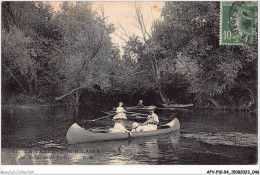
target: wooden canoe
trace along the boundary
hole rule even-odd
[[[149,110],[150,109],[156,109],[156,106],[152,106],[154,105],[150,106],[145,106],[141,108],[137,106],[128,107],[124,107],[125,110],[130,111],[136,111],[136,112],[140,111],[144,111],[144,112]],[[113,110],[116,110],[117,107],[114,107]]]
[[[190,108],[194,106],[194,104],[162,104],[164,108]]]
[[[75,123],[68,129],[66,137],[69,144],[72,144],[85,142],[104,141],[115,140],[133,138],[151,136],[164,134],[179,130],[180,128],[180,124],[179,120],[176,118],[170,122],[163,126],[164,129],[160,129],[152,131],[135,132],[134,131],[130,137],[130,133],[96,133],[86,130],[78,125],[79,124]]]

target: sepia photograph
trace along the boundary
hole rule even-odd
[[[171,165],[175,167],[182,165],[258,165],[258,19],[258,1],[253,1],[1,1],[1,165]],[[259,174],[259,169],[229,170],[218,167],[209,169],[203,174]],[[33,175],[36,171],[10,170],[1,170],[1,174],[20,173]]]

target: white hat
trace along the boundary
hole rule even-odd
[[[136,122],[135,121],[132,125],[132,129],[134,129],[138,127],[140,125]]]
[[[125,114],[124,113],[120,113],[116,115],[113,117],[113,120],[120,119],[126,119],[127,121],[127,118]]]

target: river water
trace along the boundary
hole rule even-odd
[[[113,122],[108,118],[94,122],[87,122],[84,120],[97,118],[103,115],[101,111],[92,111],[86,108],[79,109],[75,107],[66,108],[58,107],[45,107],[25,108],[20,107],[18,108],[6,108],[2,109],[2,164],[11,165],[31,165],[35,164],[40,165],[67,165],[74,164],[85,165],[100,164],[105,165],[109,164],[126,165],[142,164],[187,165],[212,165],[216,164],[220,165],[257,164],[257,116],[249,112],[207,110],[158,110],[156,111],[162,124],[167,122],[176,117],[180,120],[181,126],[180,131],[154,137],[146,137],[138,139],[88,143],[69,145],[66,140],[66,133],[71,124],[76,122],[86,128],[108,128],[113,126]]]

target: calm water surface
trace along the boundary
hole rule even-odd
[[[154,137],[148,137],[137,139],[79,144],[71,145],[67,144],[66,137],[66,133],[69,127],[75,122],[86,128],[108,128],[113,126],[113,122],[109,118],[95,122],[87,122],[84,120],[97,118],[103,115],[101,111],[94,111],[84,109],[52,107],[38,107],[29,109],[25,108],[18,108],[14,109],[8,108],[2,110],[2,164],[16,164],[20,165],[33,164],[55,164],[53,165],[66,164],[139,164],[201,165],[218,164],[256,164],[257,160],[257,116],[249,112],[224,111],[210,110],[190,110],[156,111],[160,119],[160,123],[166,123],[174,117],[179,118],[181,125],[181,131]],[[127,122],[130,125],[132,121]]]

